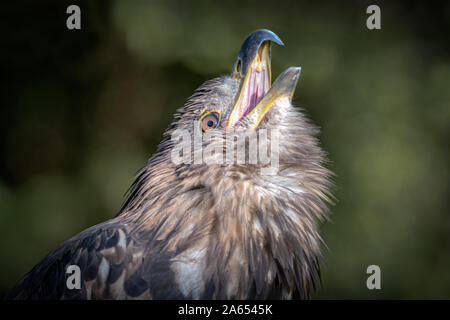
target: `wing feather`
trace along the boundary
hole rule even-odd
[[[148,282],[141,277],[143,259],[134,259],[133,256],[139,255],[143,247],[138,245],[139,241],[131,237],[124,226],[108,222],[88,229],[63,243],[50,253],[18,282],[5,299],[47,299],[51,300],[68,299],[120,299],[135,298],[141,296],[148,299],[149,294],[143,295],[149,288]],[[71,265],[77,265],[81,272],[81,289],[69,289],[66,284],[68,276],[67,267]]]

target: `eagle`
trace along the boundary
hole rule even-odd
[[[231,73],[208,81],[201,85],[178,111],[153,155],[138,173],[118,214],[109,220],[86,229],[55,248],[13,287],[5,299],[245,299],[308,299],[320,282],[320,266],[323,260],[321,249],[325,244],[319,232],[318,224],[329,217],[329,206],[332,202],[332,172],[326,168],[327,156],[320,146],[317,136],[319,130],[292,101],[301,68],[290,67],[271,83],[271,44],[284,44],[274,32],[261,28],[250,34],[243,43]],[[73,265],[79,270],[80,287],[67,286]],[[266,146],[265,150],[254,153],[257,146]]]

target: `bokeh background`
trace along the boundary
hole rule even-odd
[[[335,173],[337,203],[333,208],[332,222],[320,225],[329,249],[324,251],[327,264],[323,269],[322,286],[314,298],[390,299],[397,298],[450,298],[450,214],[449,210],[450,70],[450,3],[401,2],[367,1],[326,2],[298,1],[95,1],[19,1],[1,3],[0,20],[1,102],[0,125],[0,296],[4,295],[21,276],[58,244],[84,229],[112,217],[118,212],[135,174],[154,151],[174,112],[204,80],[230,72],[241,44],[248,34],[258,28],[268,28],[277,33],[285,43],[285,47],[273,46],[273,72],[275,76],[289,66],[302,66],[302,74],[294,100],[322,130],[319,140],[331,159],[330,167]],[[66,7],[73,2],[82,8],[82,30],[72,32],[66,28]],[[381,6],[382,30],[371,31],[366,28],[366,8],[370,3]],[[381,267],[382,290],[368,290],[366,268],[373,263]]]

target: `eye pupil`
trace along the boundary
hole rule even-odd
[[[214,123],[212,120],[209,120],[207,124],[209,127],[212,127]]]

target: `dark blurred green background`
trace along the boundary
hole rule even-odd
[[[204,80],[230,72],[241,44],[248,34],[258,28],[268,28],[277,33],[285,43],[285,47],[273,46],[273,72],[275,76],[289,66],[303,66],[295,100],[322,129],[320,139],[332,162],[329,167],[337,173],[335,193],[338,201],[333,210],[332,222],[321,225],[329,250],[325,251],[327,265],[323,270],[322,287],[314,298],[450,298],[450,214],[449,210],[450,68],[450,4],[443,3],[367,1],[325,2],[280,1],[226,2],[199,1],[44,1],[8,1],[1,4],[0,23],[1,90],[0,189],[0,296],[7,292],[18,279],[58,244],[87,227],[113,217],[119,209],[136,172],[152,154],[174,112]],[[83,30],[71,31],[66,28],[66,7],[74,2],[81,6]],[[371,31],[366,28],[366,8],[370,3],[381,6],[382,30]],[[381,290],[366,289],[366,267],[372,264],[381,266]]]

